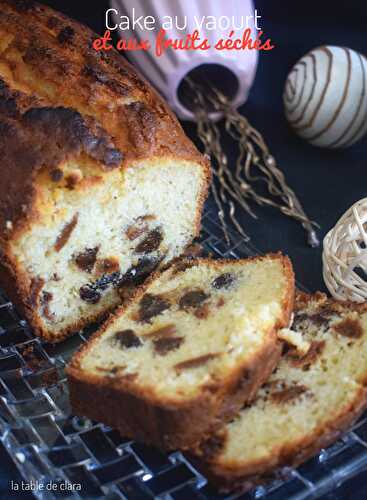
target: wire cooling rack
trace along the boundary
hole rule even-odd
[[[60,344],[53,346],[34,337],[25,321],[21,319],[5,296],[0,294],[0,438],[27,483],[32,487],[33,493],[38,499],[121,499],[204,500],[235,499],[298,500],[318,498],[333,491],[343,483],[367,468],[367,414],[363,417],[345,437],[296,470],[286,469],[281,479],[242,495],[220,496],[212,489],[203,475],[199,473],[181,453],[163,454],[156,450],[123,438],[114,430],[102,424],[72,415],[68,399],[68,389],[64,371],[65,365],[79,345],[86,341],[92,331],[83,331]],[[231,233],[232,243],[230,247],[224,243],[220,227],[212,213],[205,212],[201,240],[206,250],[217,256],[231,258],[243,258],[258,253],[255,248],[243,241],[238,234]]]

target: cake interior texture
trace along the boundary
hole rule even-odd
[[[80,359],[80,370],[88,374],[109,379],[133,379],[132,391],[137,391],[139,395],[163,404],[175,403],[182,404],[198,396],[212,384],[213,388],[223,386],[251,360],[255,360],[266,346],[275,344],[275,330],[277,325],[287,321],[287,313],[284,308],[292,292],[292,280],[291,271],[285,273],[284,258],[279,255],[245,261],[221,261],[199,260],[189,262],[181,272],[179,264],[174,266],[152,281],[142,295],[113,319],[102,333],[91,342],[90,347]]]
[[[172,161],[163,159],[139,162],[124,171],[114,170],[95,180],[98,174],[86,160],[62,166],[66,176],[68,171],[77,172],[82,178],[79,190],[66,190],[62,184],[39,183],[41,192],[38,197],[39,211],[44,214],[39,223],[35,223],[15,241],[10,246],[16,261],[19,272],[32,276],[34,289],[41,287],[36,305],[43,329],[57,333],[90,316],[96,317],[102,312],[112,308],[120,302],[126,289],[142,283],[143,279],[158,266],[181,254],[193,237],[195,213],[201,182],[199,169],[189,163]]]
[[[220,435],[213,437],[203,445],[199,452],[205,460],[208,471],[222,487],[233,489],[236,485],[249,488],[281,466],[297,465],[311,455],[330,443],[357,418],[366,406],[367,356],[367,312],[365,307],[346,305],[329,300],[321,293],[314,296],[300,295],[292,329],[300,333],[310,345],[308,352],[302,356],[293,348],[286,348],[279,365],[270,378],[258,392],[253,403],[244,407],[240,413],[232,422],[227,424]]]

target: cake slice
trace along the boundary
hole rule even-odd
[[[200,467],[205,470],[209,478],[223,490],[247,490],[270,477],[282,466],[296,466],[331,443],[354,422],[366,407],[367,359],[367,306],[328,300],[325,295],[319,293],[312,296],[301,294],[297,295],[293,329],[301,334],[310,349],[305,353],[296,348],[286,346],[278,367],[267,382],[258,392],[252,404],[244,406],[239,415],[218,433],[202,443],[195,451],[196,458],[200,457]]]
[[[210,179],[210,166],[185,136],[177,120],[159,96],[115,50],[97,52],[91,47],[96,36],[87,28],[36,2],[0,0],[0,284],[31,325],[36,333],[51,342],[56,342],[103,316],[119,304],[126,291],[139,284],[154,270],[180,255],[200,230],[201,214]]]
[[[118,429],[122,435],[165,449],[186,448],[233,416],[245,401],[251,400],[259,386],[268,378],[278,361],[280,354],[280,344],[277,338],[277,329],[288,325],[293,304],[294,279],[290,260],[278,254],[244,260],[222,261],[206,259],[188,259],[177,262],[161,274],[157,274],[139,290],[126,308],[121,308],[73,359],[67,371],[69,380],[71,402],[74,412],[106,423]]]

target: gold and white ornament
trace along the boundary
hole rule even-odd
[[[293,68],[287,78],[283,96],[286,117],[295,132],[313,145],[329,148],[337,148],[348,147],[363,137],[367,130],[367,59],[361,54],[345,47],[327,46],[322,46],[311,51],[299,60]]]
[[[367,296],[367,197],[356,203],[344,214],[331,231],[326,236],[323,243],[323,275],[325,283],[330,292],[336,299],[343,300],[350,300],[358,302],[366,302]]]

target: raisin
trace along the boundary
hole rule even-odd
[[[162,258],[158,259],[141,258],[136,266],[132,266],[125,274],[121,274],[121,272],[117,271],[111,273],[109,268],[109,274],[105,274],[100,278],[94,282],[86,285],[85,286],[94,291],[102,291],[111,286],[119,289],[121,288],[123,294],[123,289],[130,287],[139,285],[144,282],[147,277],[158,265]],[[107,267],[113,267],[108,265]]]
[[[79,293],[80,297],[83,301],[84,301],[88,303],[95,304],[99,302],[101,298],[101,294],[95,289],[87,285],[80,287]]]
[[[163,238],[162,232],[160,228],[156,228],[149,232],[147,236],[139,243],[135,249],[135,253],[150,253],[157,250],[162,242]]]
[[[121,278],[119,285],[122,286],[132,285],[136,286],[142,284],[145,280],[156,268],[159,264],[163,258],[156,259],[152,259],[147,257],[143,257],[138,261],[137,265],[131,267]]]
[[[108,288],[110,286],[119,286],[119,285],[121,281],[121,273],[119,272],[115,272],[110,274],[102,276],[102,277],[94,282],[90,287],[96,290],[104,290]]]
[[[182,344],[184,341],[184,337],[163,337],[157,339],[153,341],[154,349],[154,351],[158,354],[162,356],[166,355],[170,351],[178,349]]]
[[[205,292],[201,290],[193,290],[188,292],[182,296],[179,302],[179,305],[181,309],[195,308],[199,306],[206,300],[210,297]]]
[[[220,289],[227,289],[231,287],[235,280],[235,276],[232,274],[228,273],[224,273],[219,276],[213,280],[212,285],[215,288],[219,290]]]
[[[165,299],[157,295],[149,294],[145,294],[140,302],[139,309],[139,320],[143,322],[149,322],[153,317],[157,316],[167,309],[169,309],[171,304]]]
[[[121,331],[119,331],[114,334],[113,338],[113,342],[118,344],[121,348],[125,348],[127,349],[139,347],[143,344],[142,343],[138,336],[137,336],[133,330],[129,329]]]
[[[96,247],[92,248],[88,248],[86,249],[82,252],[75,256],[75,261],[77,265],[80,269],[89,273],[92,271],[95,264],[97,255],[99,248],[100,247]]]

